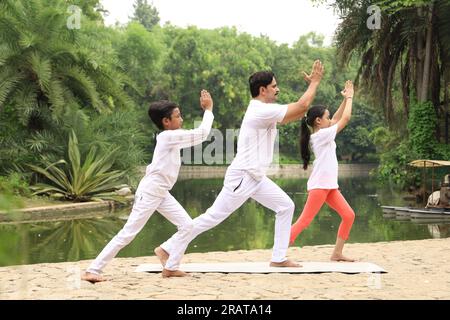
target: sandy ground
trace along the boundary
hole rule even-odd
[[[134,272],[135,267],[142,263],[158,263],[156,256],[132,258],[116,258],[105,270],[105,275],[110,281],[94,284],[79,280],[80,275],[91,261],[40,264],[6,267],[0,268],[0,299],[154,299],[175,300],[198,299],[202,300],[281,299],[285,300],[304,299],[450,299],[450,238],[426,240],[347,244],[344,253],[349,256],[358,258],[362,261],[372,262],[384,268],[389,273],[383,274],[372,274],[364,273],[352,275],[337,273],[309,274],[221,274],[217,273],[203,274],[194,273],[192,277],[164,279],[158,274]],[[209,262],[270,261],[271,250],[253,250],[249,251],[216,252],[187,254],[183,262]],[[332,245],[289,248],[289,257],[298,261],[327,261],[333,247]]]

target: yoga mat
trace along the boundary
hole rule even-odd
[[[298,268],[286,267],[270,267],[268,262],[234,262],[232,263],[226,262],[220,263],[188,263],[180,265],[180,270],[187,272],[202,273],[256,273],[260,274],[277,273],[317,273],[336,272],[352,274],[361,273],[387,273],[384,269],[375,264],[367,262],[298,262],[303,266]],[[147,272],[154,273],[161,272],[162,268],[161,264],[141,264],[136,268],[135,272]]]

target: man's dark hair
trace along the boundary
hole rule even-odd
[[[162,121],[165,118],[171,119],[171,117],[172,113],[175,108],[179,108],[177,104],[173,102],[165,100],[161,100],[163,101],[158,101],[151,104],[148,111],[148,114],[150,118],[153,122],[159,129],[164,130],[164,127]]]
[[[272,82],[274,77],[274,73],[270,71],[260,71],[251,75],[249,78],[250,91],[253,98],[257,97],[259,95],[259,91],[260,87],[267,87]]]

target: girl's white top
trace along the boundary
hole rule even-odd
[[[336,146],[335,139],[337,132],[337,123],[327,128],[324,128],[311,135],[310,139],[311,147],[315,157],[312,172],[307,183],[307,190],[318,189],[335,189],[339,188],[338,183],[338,163],[336,153]]]
[[[190,130],[179,129],[175,130],[165,130],[157,135],[157,142],[154,150],[152,162],[147,166],[145,176],[141,181],[138,187],[139,191],[160,197],[165,197],[177,180],[181,163],[180,149],[191,147],[201,143],[206,140],[211,130],[214,117],[213,113],[209,110],[205,110],[201,125],[197,128]]]

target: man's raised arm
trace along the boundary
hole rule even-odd
[[[295,121],[303,117],[306,113],[309,107],[314,99],[317,89],[323,76],[324,68],[320,60],[316,60],[313,65],[311,74],[309,75],[304,72],[304,79],[309,83],[309,87],[297,102],[288,105],[288,109],[285,116],[281,122],[281,124],[285,124],[290,122]]]

